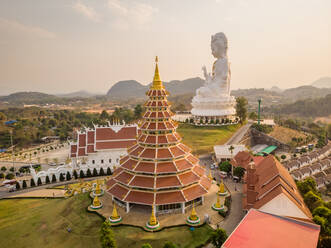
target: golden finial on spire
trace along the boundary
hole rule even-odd
[[[225,193],[223,180],[222,178],[220,184],[219,189],[219,193]]]
[[[215,208],[219,209],[220,207],[221,209],[220,197],[218,193],[217,196],[217,200],[215,206]]]
[[[156,90],[164,88],[163,87],[163,86],[162,82],[160,78],[158,66],[158,56],[156,56],[155,61],[156,65],[155,66],[155,71],[152,87],[152,89],[156,89]]]
[[[152,226],[153,226],[157,225],[157,222],[154,209],[154,203],[152,206],[152,211],[149,222],[148,224]]]
[[[118,213],[117,212],[116,205],[114,202],[113,207],[113,209],[111,218],[115,220],[115,219],[119,219]]]
[[[209,172],[208,178],[212,181],[213,181],[213,179],[212,174],[210,169]]]
[[[191,218],[189,219],[194,221],[198,219],[198,217],[195,209],[194,200],[193,203],[191,214],[189,218]]]

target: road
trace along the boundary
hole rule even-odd
[[[249,129],[252,124],[251,123],[247,123],[238,130],[225,144],[226,145],[228,145],[239,144],[239,143],[244,136],[245,134]]]

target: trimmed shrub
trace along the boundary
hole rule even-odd
[[[19,182],[16,182],[16,190],[20,190],[20,186]]]
[[[101,168],[99,174],[101,175],[99,176],[104,176],[105,174],[104,170],[102,169],[104,168]]]
[[[68,171],[66,175],[66,179],[67,181],[71,180],[71,175],[69,171]]]
[[[13,179],[14,178],[14,174],[10,173],[8,174],[7,174],[5,178],[9,180]]]
[[[93,170],[93,177],[99,176],[98,175],[98,173],[95,167]]]
[[[36,186],[35,182],[33,178],[31,178],[30,185],[31,187],[35,187]]]
[[[83,171],[82,169],[80,172],[80,178],[84,178],[85,176],[84,172]]]
[[[87,171],[87,177],[91,177],[92,175],[91,171],[90,170],[89,168]]]
[[[77,179],[78,177],[77,171],[75,170],[74,169],[73,174],[74,178]]]
[[[112,175],[112,173],[110,167],[108,167],[107,170],[107,175]]]
[[[45,181],[46,184],[49,184],[50,182],[49,176],[47,174]]]
[[[42,185],[42,183],[41,178],[38,178],[37,183],[38,186]]]
[[[57,181],[56,176],[53,174],[52,179],[52,183],[58,182]]]
[[[25,180],[23,180],[22,187],[23,189],[27,188],[27,184]]]
[[[60,175],[60,180],[61,182],[64,181],[65,178],[64,177],[62,173]]]

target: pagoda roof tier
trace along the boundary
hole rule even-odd
[[[175,114],[173,113],[169,110],[164,110],[156,111],[148,110],[144,113],[143,117],[145,118],[156,119],[165,118],[169,118]]]
[[[202,196],[207,193],[207,190],[199,184],[194,185],[183,189],[175,190],[160,191],[160,192],[147,191],[140,189],[131,189],[121,185],[115,184],[106,191],[111,194],[117,198],[125,202],[140,204],[149,205],[160,205],[178,203],[182,203],[190,201]]]
[[[175,159],[180,158],[188,154],[183,148],[178,145],[171,146],[167,147],[150,147],[139,145],[137,145],[136,147],[129,152],[129,156],[130,156],[137,159],[148,159],[146,160],[155,159]]]
[[[171,105],[172,104],[170,104],[165,100],[151,100],[147,101],[144,105],[146,107],[167,107]]]
[[[174,191],[172,192],[156,193],[156,197],[155,202],[156,205],[170,204],[177,203],[185,202],[185,199],[183,194],[182,191]]]
[[[166,174],[177,173],[185,171],[189,169],[193,169],[194,173],[199,176],[205,175],[205,169],[192,163],[188,158],[184,158],[172,161],[159,161],[155,162],[151,161],[146,161],[138,160],[132,157],[126,156],[121,161],[121,167],[116,170],[116,173],[120,169],[124,169],[132,173],[141,173],[153,175],[156,174],[161,174],[159,175]]]
[[[146,134],[142,134],[138,137],[138,141],[139,143],[148,144],[154,144],[152,145],[160,144],[177,143],[181,141],[181,140],[180,136],[176,133],[171,133],[169,134],[162,134],[154,135]],[[190,151],[190,150],[186,145],[186,149],[184,148],[185,150]]]
[[[127,187],[128,189],[137,188],[144,188],[151,191],[159,190],[164,189],[170,189],[172,188],[181,189],[194,184],[201,184],[202,188],[209,189],[211,183],[205,174],[201,176],[196,174],[193,170],[189,170],[182,172],[168,175],[156,174],[135,174],[134,172],[128,171],[124,169],[119,172],[116,169],[116,175],[110,180],[109,187],[117,183]]]
[[[144,130],[155,131],[172,130],[177,128],[178,126],[178,124],[177,124],[171,120],[167,120],[169,121],[161,121],[155,122],[145,121],[141,124],[140,128],[143,132]]]
[[[146,95],[150,97],[161,96],[167,96],[169,95],[168,91],[167,91],[164,89],[149,89],[146,94]]]
[[[124,201],[126,202],[142,204],[149,205],[153,205],[154,201],[154,193],[150,192],[146,192],[142,191],[131,190],[127,196]]]
[[[189,201],[193,200],[201,196],[202,195],[206,194],[208,191],[203,187],[199,184],[197,184],[190,187],[189,187],[183,190],[183,193],[186,200]]]

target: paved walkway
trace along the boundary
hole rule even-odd
[[[224,183],[230,191],[232,200],[231,206],[230,213],[223,221],[219,223],[219,227],[225,229],[228,236],[232,233],[244,216],[244,214],[242,208],[242,184],[233,182],[231,179],[226,179],[225,178]],[[207,248],[212,248],[214,247],[211,243],[204,247]]]
[[[23,192],[23,193],[10,196],[10,198],[14,198],[29,197],[50,197],[59,198],[64,197],[65,190],[57,189],[38,189],[40,190],[36,190],[28,192]]]
[[[249,129],[251,125],[251,123],[247,123],[238,130],[225,144],[226,145],[239,144],[239,143],[244,136],[245,134]]]

